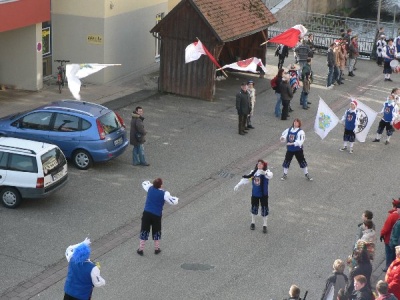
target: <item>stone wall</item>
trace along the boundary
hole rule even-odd
[[[356,0],[304,0],[300,1],[292,0],[265,0],[264,2],[269,9],[271,10],[278,7],[282,7],[289,6],[291,10],[295,11],[300,9],[300,10],[316,13],[326,14],[335,10],[343,8],[350,8],[354,7]]]

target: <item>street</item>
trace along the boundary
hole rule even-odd
[[[365,143],[355,142],[354,154],[338,151],[342,144],[343,126],[339,124],[323,141],[312,131],[320,95],[341,119],[351,94],[378,112],[389,92],[399,80],[399,75],[393,75],[394,83],[383,82],[382,70],[372,61],[358,61],[356,77],[346,77],[345,84],[328,91],[325,86],[325,56],[316,56],[313,66],[316,75],[309,99],[312,108],[306,111],[299,106],[300,90],[294,95],[290,120],[296,117],[302,119],[306,137],[304,152],[314,182],[307,182],[295,159],[291,164],[287,181],[280,180],[285,149],[278,141],[281,134],[292,122],[277,120],[273,115],[276,98],[269,86],[269,80],[254,76],[257,100],[252,130],[245,136],[237,135],[237,114],[234,106],[235,94],[250,75],[232,74],[228,80],[217,83],[217,99],[211,102],[170,95],[157,95],[118,109],[128,126],[131,113],[138,104],[144,108],[144,125],[148,132],[145,152],[151,167],[132,166],[132,147],[114,161],[96,165],[87,171],[79,171],[69,164],[69,182],[64,189],[44,200],[26,200],[16,211],[0,207],[1,242],[0,247],[0,299],[5,299],[5,292],[55,266],[66,266],[64,252],[67,246],[77,243],[88,237],[93,241],[94,259],[101,262],[101,273],[108,283],[104,288],[95,289],[93,299],[280,299],[287,297],[290,284],[298,284],[302,295],[308,289],[308,300],[319,299],[335,258],[345,260],[352,250],[356,228],[365,209],[372,210],[377,230],[381,227],[391,206],[391,199],[398,196],[399,133],[395,132],[389,145],[372,143],[378,124],[377,117]],[[146,245],[144,258],[136,254],[140,221],[146,195],[140,183],[162,177],[165,189],[180,199],[177,207],[164,206],[162,253],[155,257],[151,239]],[[266,160],[275,177],[270,180],[268,234],[262,234],[262,217],[256,217],[256,231],[250,231],[250,184],[235,193],[233,189],[243,175],[253,168],[259,158]],[[65,278],[56,282],[30,299],[62,299]],[[378,242],[374,264],[374,277],[382,276],[381,265],[384,259],[384,246]],[[97,257],[96,249],[118,238],[114,245]],[[276,73],[275,58],[270,53],[269,79]],[[120,229],[130,233],[117,238]]]

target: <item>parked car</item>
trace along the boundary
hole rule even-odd
[[[4,206],[8,208],[15,208],[20,205],[23,198],[42,198],[52,193],[61,188],[66,184],[68,177],[66,158],[60,149],[56,145],[35,141],[6,137],[0,137],[0,198]]]
[[[110,160],[122,154],[129,144],[127,137],[124,121],[118,114],[104,106],[88,102],[72,100],[61,100],[37,108],[32,110],[7,116],[0,119],[0,136],[6,136],[33,140],[55,144],[63,151],[67,159],[71,159],[74,165],[79,169],[84,170],[90,168],[93,162],[101,162]]]

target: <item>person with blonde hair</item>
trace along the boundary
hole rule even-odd
[[[290,288],[289,293],[290,298],[287,300],[300,300],[300,288],[296,285],[292,284]]]
[[[343,273],[345,269],[345,264],[342,260],[338,259],[336,259],[333,264],[333,274],[327,279],[324,291],[323,292],[320,300],[337,299],[338,295],[340,289],[344,289],[345,288],[347,283],[348,283],[348,279],[346,275]]]

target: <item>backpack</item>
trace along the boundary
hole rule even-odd
[[[275,77],[271,79],[270,84],[272,89],[275,90],[276,90],[276,89],[278,85],[278,79],[276,75]]]

